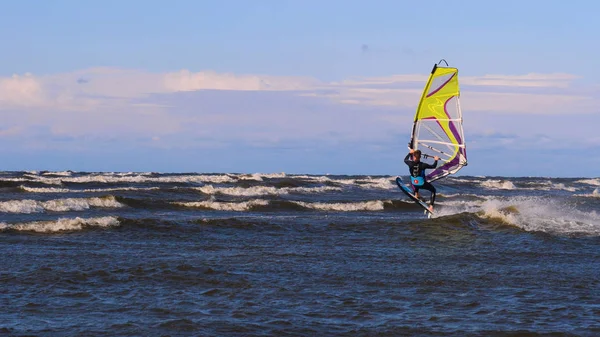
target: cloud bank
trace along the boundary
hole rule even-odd
[[[193,72],[186,70],[164,73],[150,73],[138,70],[111,68],[93,68],[76,72],[38,77],[28,73],[0,79],[0,110],[11,106],[30,107],[57,107],[69,109],[103,105],[112,105],[120,100],[143,97],[147,95],[206,90],[247,91],[300,91],[306,96],[325,97],[339,103],[375,105],[415,106],[427,77],[423,74],[407,74],[373,78],[356,78],[335,82],[323,82],[313,78],[258,75],[239,75],[207,71]],[[542,100],[557,102],[574,103],[580,101],[597,101],[598,97],[593,97],[579,93],[572,85],[579,78],[569,74],[548,74],[460,76],[463,95],[463,104],[475,104],[473,110],[505,111],[505,108],[498,108],[498,104],[509,98],[516,99],[511,110],[524,113],[531,112],[530,106],[543,104]],[[555,89],[560,88],[560,94],[544,92],[544,89]],[[539,89],[538,92],[523,92],[523,88],[530,89]],[[474,101],[488,101],[483,103]]]
[[[0,139],[21,149],[38,150],[85,149],[104,143],[123,148],[214,149],[239,145],[281,149],[294,148],[309,152],[316,146],[335,148],[363,146],[364,151],[404,150],[414,114],[427,74],[400,74],[383,77],[351,78],[333,82],[327,82],[307,77],[220,73],[209,71],[180,70],[166,73],[153,73],[135,69],[93,68],[66,73],[38,76],[29,73],[0,78],[0,113],[4,117],[0,125]],[[598,143],[594,127],[599,121],[597,116],[600,98],[596,90],[572,74],[541,74],[460,76],[461,100],[468,146],[476,150],[521,147],[536,148],[561,145],[578,146]],[[564,127],[574,120],[588,121],[575,127]]]

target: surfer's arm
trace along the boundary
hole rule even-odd
[[[404,159],[404,161],[407,165],[411,165],[409,164],[413,161],[408,158],[412,155],[409,152]]]
[[[425,162],[426,167],[424,168],[436,168],[438,163],[438,162],[436,159],[433,164],[426,164]]]
[[[428,168],[436,168],[438,163],[439,157],[437,156],[433,156],[434,160],[434,163],[429,165],[428,163]]]

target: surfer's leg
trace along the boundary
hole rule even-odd
[[[432,212],[433,212],[434,204],[435,203],[436,191],[435,187],[428,182],[427,182],[421,187],[431,192],[430,202],[429,205],[429,211]]]
[[[431,192],[430,203],[431,206],[433,206],[435,202],[436,194],[436,189],[431,183],[427,182],[423,187],[424,188]]]
[[[420,198],[419,193],[419,188],[421,188],[413,185],[411,185],[413,189],[415,197],[418,198]]]

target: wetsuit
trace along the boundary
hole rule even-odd
[[[408,165],[411,178],[411,184],[414,191],[417,192],[422,188],[431,192],[430,205],[433,206],[435,201],[436,191],[435,187],[430,183],[426,181],[425,176],[425,169],[437,167],[437,159],[433,164],[429,164],[419,161],[418,163],[410,159],[411,155],[410,153],[405,157],[404,162]],[[422,185],[415,181],[423,181]]]

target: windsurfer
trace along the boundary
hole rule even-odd
[[[436,195],[436,189],[430,182],[426,181],[425,176],[425,170],[435,168],[437,167],[438,156],[434,156],[434,163],[430,164],[420,161],[421,155],[421,150],[415,150],[411,148],[409,152],[405,157],[404,162],[409,166],[409,172],[411,176],[411,184],[417,198],[419,198],[419,189],[424,189],[431,192],[429,211],[433,211],[434,204]],[[412,154],[412,160],[410,158]]]

